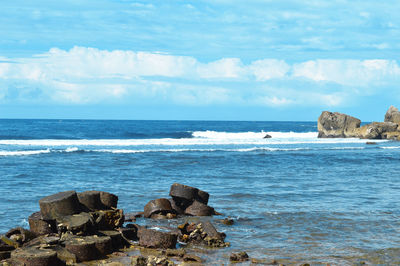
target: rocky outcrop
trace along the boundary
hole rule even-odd
[[[318,119],[318,129],[319,133],[318,138],[336,138],[357,137],[357,130],[360,126],[361,120],[351,116],[337,112],[333,113],[324,110]]]
[[[397,131],[398,125],[398,124],[390,122],[373,122],[371,123],[363,126],[359,129],[357,130],[358,134],[358,137],[364,139],[385,139],[387,135],[388,132],[393,132]]]
[[[395,107],[394,106],[390,106],[388,110],[385,115],[384,122],[392,122],[400,125],[400,114],[399,110]]]
[[[373,122],[360,127],[361,121],[358,119],[342,113],[323,111],[318,120],[318,138],[344,138],[355,137],[363,139],[381,139],[400,140],[400,112],[395,106],[390,106],[385,116],[385,122]]]

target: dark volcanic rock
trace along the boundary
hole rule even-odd
[[[152,200],[145,205],[144,210],[144,217],[149,218],[154,214],[159,213],[164,214],[164,215],[170,212],[174,212],[171,206],[171,204],[169,200],[164,198],[159,198],[161,199]]]
[[[66,216],[65,216],[57,220],[58,223],[57,226],[59,232],[66,232],[68,231],[74,234],[79,235],[87,235],[93,233],[95,229],[94,224],[94,222],[92,217],[89,213],[81,212],[83,213]]]
[[[84,206],[90,211],[94,211],[99,210],[106,209],[100,198],[100,191],[85,191],[77,194],[79,202]]]
[[[34,233],[21,227],[19,227],[11,229],[4,235],[8,238],[17,242],[19,246],[21,246],[25,243],[35,238],[36,236]]]
[[[188,200],[188,201],[192,201],[196,198],[198,190],[197,188],[192,187],[176,183],[175,183],[171,186],[169,195],[173,197],[175,197]]]
[[[206,192],[201,190],[198,190],[196,198],[196,200],[206,205],[208,204],[209,197],[209,193]]]
[[[58,259],[56,251],[48,249],[41,249],[37,247],[28,247],[30,248],[17,249],[11,253],[11,258],[13,262],[13,265],[37,266],[51,266],[66,265]]]
[[[107,236],[100,236],[95,235],[82,237],[73,236],[68,239],[64,241],[65,248],[76,256],[77,261],[88,261],[105,257],[105,255],[112,253],[113,249],[111,237]]]
[[[41,235],[53,233],[57,232],[56,221],[54,220],[44,220],[42,217],[41,212],[36,212],[29,216],[28,220],[30,228],[31,231],[37,235]]]
[[[82,208],[75,191],[65,191],[45,197],[39,200],[39,203],[43,219],[48,220],[53,220],[65,216],[75,214],[80,212]]]
[[[139,243],[140,245],[141,246],[149,248],[165,248],[163,249],[172,248],[176,248],[177,239],[177,235],[172,233],[163,232],[142,227],[138,230]]]
[[[125,220],[125,217],[122,210],[118,209],[115,209],[111,210],[102,210],[90,213],[93,217],[97,230],[112,230],[122,226]]]
[[[213,208],[195,200],[189,207],[185,209],[185,214],[195,216],[210,216],[215,214],[215,212],[214,208]]]
[[[105,207],[109,209],[116,208],[117,208],[118,200],[118,196],[114,194],[106,192],[101,191],[100,193],[100,197],[101,201]]]

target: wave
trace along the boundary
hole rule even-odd
[[[52,151],[49,149],[45,149],[47,150],[38,150],[20,151],[0,151],[0,156],[19,156],[36,155],[45,153],[49,153]]]
[[[367,147],[352,147],[347,147],[303,147],[287,148],[265,147],[236,148],[184,148],[176,149],[178,148],[168,149],[80,149],[77,147],[69,147],[65,149],[57,149],[35,150],[6,151],[0,151],[0,156],[20,156],[35,155],[47,153],[101,153],[124,154],[147,153],[169,153],[192,152],[237,152],[242,153],[263,152],[283,152],[306,151],[331,150],[360,150],[367,149]],[[378,147],[381,148],[400,148],[400,147]]]
[[[191,134],[194,138],[217,139],[263,139],[267,134],[274,138],[316,138],[319,132],[306,132],[302,133],[296,132],[263,132],[265,131],[257,132],[228,132],[206,131],[196,131]]]
[[[365,140],[350,138],[323,139],[317,138],[317,132],[262,132],[236,132],[196,131],[192,133],[190,138],[179,138],[137,139],[34,139],[26,140],[16,139],[0,140],[0,145],[29,146],[62,147],[79,147],[79,148],[91,146],[96,147],[108,147],[112,146],[117,147],[142,146],[177,146],[200,145],[264,145],[308,144],[365,143]],[[272,138],[263,138],[268,134]],[[387,140],[377,140],[377,142],[385,141]]]

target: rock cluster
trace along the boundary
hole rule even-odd
[[[170,199],[162,198],[152,200],[145,205],[143,214],[145,218],[160,219],[170,219],[175,218],[179,215],[200,216],[209,216],[217,214],[213,208],[207,205],[209,197],[209,193],[190,186],[175,183],[171,186],[169,194],[171,197]]]
[[[397,108],[390,106],[385,116],[384,122],[374,122],[361,126],[361,120],[351,116],[342,113],[323,111],[318,120],[318,138],[350,138],[373,139],[383,139],[400,140],[400,113]]]
[[[223,233],[219,233],[212,224],[208,221],[204,222],[196,223],[186,223],[178,226],[179,231],[180,229],[179,240],[184,243],[198,244],[202,244],[206,245],[210,247],[227,247],[231,244],[228,242],[224,242],[226,235]]]
[[[30,229],[14,228],[1,237],[0,245],[2,254],[1,259],[11,258],[11,265],[63,265],[102,258],[123,246],[128,244],[118,229],[122,226],[124,219],[123,211],[116,208],[118,199],[116,195],[110,193],[98,191],[87,191],[80,193],[73,191],[65,191],[43,198],[39,200],[40,212],[36,212],[28,217]]]
[[[0,236],[0,265],[52,265],[70,265],[82,262],[103,259],[122,248],[137,244],[142,248],[161,249],[167,252],[164,257],[137,257],[136,262],[132,259],[132,265],[174,265],[167,257],[178,256],[181,261],[194,262],[201,262],[200,258],[194,255],[186,254],[179,251],[173,252],[176,247],[178,239],[184,243],[203,244],[212,247],[224,247],[230,244],[224,242],[225,235],[218,232],[210,222],[202,222],[195,224],[185,223],[173,232],[165,232],[130,223],[124,225],[125,215],[121,209],[117,209],[118,197],[113,194],[101,191],[87,191],[80,193],[73,191],[64,191],[43,198],[39,200],[40,211],[32,214],[28,218],[30,230],[19,227],[10,230],[4,235]],[[171,199],[158,199],[150,201],[144,208],[144,217],[149,218],[173,218],[178,215],[205,216],[216,214],[213,208],[208,206],[209,193],[196,188],[175,183],[171,186],[170,193]],[[136,216],[132,216],[129,221],[134,221]]]

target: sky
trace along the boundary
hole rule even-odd
[[[383,121],[384,115],[391,104],[400,108],[400,3],[396,0],[331,0],[327,1],[307,0],[186,0],[135,1],[127,0],[88,0],[46,1],[6,0],[1,3],[0,20],[0,118],[109,119],[212,120],[315,121],[323,110],[343,112],[357,117],[364,121]]]

